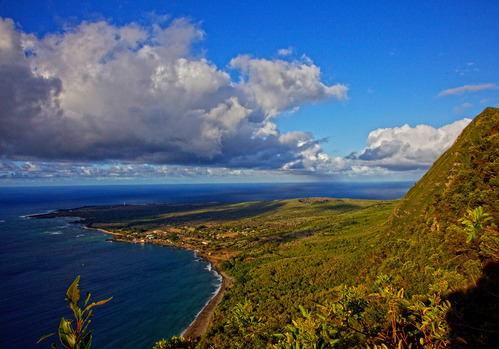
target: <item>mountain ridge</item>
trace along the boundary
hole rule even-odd
[[[499,180],[497,176],[499,169],[499,108],[485,108],[462,132],[451,147],[436,161],[430,169],[408,192],[396,207],[388,220],[384,236],[389,242],[387,247],[400,251],[404,248],[392,245],[396,239],[404,238],[427,246],[426,250],[420,249],[420,253],[413,256],[419,259],[426,259],[431,267],[461,268],[462,282],[459,287],[474,280],[472,274],[477,274],[476,266],[465,272],[463,264],[472,264],[465,259],[481,260],[476,251],[469,250],[463,251],[466,244],[462,226],[459,222],[469,209],[481,207],[492,217],[492,224],[499,225]],[[408,261],[408,256],[401,261]],[[391,270],[395,265],[389,265]]]
[[[388,224],[393,224],[396,216],[400,215],[400,211],[410,211],[407,205],[414,205],[414,200],[418,200],[424,204],[426,209],[420,205],[416,205],[416,209],[424,211],[426,215],[432,214],[429,209],[439,204],[434,200],[430,200],[432,195],[440,195],[451,187],[456,179],[456,175],[460,168],[467,162],[471,162],[465,147],[475,148],[480,146],[485,142],[490,141],[482,139],[485,137],[489,138],[493,137],[493,144],[488,145],[488,149],[497,146],[497,135],[499,127],[499,108],[488,107],[482,113],[475,117],[467,127],[462,132],[455,141],[453,145],[439,157],[428,171],[408,192],[401,201],[390,218]],[[474,200],[469,205],[489,204],[486,201]],[[489,159],[489,162],[494,162],[497,170],[497,150],[493,159]],[[498,184],[496,180],[493,187],[497,189]],[[494,210],[494,215],[496,215],[496,211],[493,207],[489,207]],[[424,187],[429,187],[425,192]],[[458,214],[463,214],[462,209]]]

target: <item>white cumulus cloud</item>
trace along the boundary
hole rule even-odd
[[[407,124],[401,127],[378,129],[370,132],[367,141],[367,146],[356,159],[358,165],[372,166],[376,166],[394,170],[411,170],[419,168],[428,168],[446,150],[452,145],[461,132],[471,121],[470,119],[463,119],[442,127],[436,128],[426,125],[419,125],[415,127],[411,127]]]
[[[312,64],[299,62],[289,62],[281,60],[254,59],[247,55],[242,55],[232,59],[230,65],[234,68],[240,69],[243,74],[243,81],[239,83],[238,87],[243,90],[245,94],[252,98],[257,106],[263,109],[268,116],[272,116],[279,112],[298,107],[303,104],[309,102],[317,102],[332,97],[338,100],[346,98],[348,89],[345,85],[339,84],[328,86],[324,85],[320,80],[320,69],[316,66]]]
[[[0,158],[8,160],[32,162],[118,162],[140,172],[140,164],[163,165],[210,166],[224,168],[283,169],[297,163],[303,168],[314,169],[319,163],[330,161],[323,156],[315,156],[323,151],[312,135],[292,132],[283,134],[272,120],[271,116],[311,103],[346,97],[347,88],[340,84],[329,86],[321,82],[320,69],[309,60],[291,61],[258,59],[241,55],[232,60],[230,68],[240,70],[244,80],[233,82],[230,75],[193,49],[204,38],[204,33],[196,23],[180,17],[168,23],[160,22],[144,26],[134,23],[117,27],[105,21],[83,23],[59,33],[49,34],[42,38],[16,30],[11,19],[0,19]],[[97,174],[100,166],[81,172]],[[49,169],[47,164],[39,169]]]

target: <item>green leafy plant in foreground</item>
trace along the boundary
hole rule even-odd
[[[379,286],[378,292],[369,295],[361,288],[344,286],[338,287],[338,300],[318,307],[318,311],[309,311],[300,307],[302,317],[294,319],[285,333],[277,334],[279,341],[273,348],[280,349],[293,349],[312,348],[316,349],[339,348],[450,348],[450,330],[445,317],[451,306],[450,302],[443,300],[438,293],[419,295],[410,298],[406,296],[403,288],[398,289],[389,284]]]
[[[465,229],[468,235],[466,240],[467,244],[474,240],[478,239],[480,243],[480,254],[487,258],[491,258],[494,260],[499,260],[499,232],[486,227],[486,223],[493,220],[488,213],[483,212],[483,207],[478,207],[472,210],[468,209],[466,215],[459,220],[460,223],[465,226]]]
[[[197,343],[190,338],[185,338],[181,336],[179,337],[174,336],[169,340],[162,339],[161,341],[156,342],[154,347],[152,348],[155,349],[194,349]]]
[[[74,320],[69,320],[62,317],[59,327],[58,332],[61,344],[66,348],[71,349],[85,349],[90,348],[92,339],[92,330],[87,331],[88,326],[91,321],[88,319],[92,316],[93,306],[101,305],[112,299],[112,298],[87,305],[90,298],[90,294],[88,291],[87,293],[83,307],[83,309],[79,307],[78,303],[80,299],[80,291],[78,288],[78,283],[81,276],[78,276],[68,289],[66,301],[69,303],[69,308],[73,311],[76,322],[76,327],[73,327]],[[43,336],[37,343],[39,343],[44,339],[55,334],[54,333]],[[51,348],[59,348],[54,342]]]
[[[249,342],[258,341],[257,333],[263,329],[262,319],[253,314],[254,310],[253,305],[246,299],[244,303],[239,303],[231,310],[233,317],[224,325],[227,332],[235,335],[242,340],[234,340],[231,342],[231,346],[237,348],[244,348]]]
[[[484,213],[482,207],[478,207],[473,210],[467,209],[467,215],[458,221],[463,224],[468,235],[466,242],[468,243],[473,240],[477,238],[477,233],[484,230],[484,223],[493,219],[488,213]]]

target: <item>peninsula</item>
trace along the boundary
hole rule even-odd
[[[223,278],[220,290],[205,307],[183,335],[187,337],[201,337],[206,333],[216,307],[221,301],[227,289],[231,287],[234,279],[225,272],[242,254],[247,255],[249,251],[255,256],[283,244],[304,238],[334,227],[358,226],[366,228],[384,222],[398,200],[388,201],[318,198],[302,198],[300,199],[265,201],[225,204],[217,203],[91,206],[60,210],[50,213],[32,216],[39,219],[61,217],[79,218],[74,223],[84,224],[85,228],[99,230],[113,235],[112,240],[133,243],[148,243],[194,250],[203,258],[210,262],[212,266]],[[369,213],[370,219],[357,222],[355,217],[363,217]],[[243,260],[252,260],[256,257],[246,256]]]

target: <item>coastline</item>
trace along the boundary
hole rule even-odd
[[[216,308],[221,301],[227,289],[231,287],[233,279],[226,274],[220,271],[217,264],[217,261],[204,256],[200,256],[209,262],[214,270],[222,277],[222,280],[219,288],[216,294],[215,294],[198,314],[194,320],[180,335],[186,338],[198,338],[203,336],[208,331],[210,323]]]
[[[121,234],[111,232],[101,228],[96,228],[85,226],[84,225],[83,229],[91,230],[95,230],[100,231],[107,234],[114,235],[119,235]],[[122,241],[121,239],[120,241]]]
[[[208,256],[201,254],[196,250],[193,251],[202,259],[210,263],[212,268],[217,274],[221,276],[222,280],[219,288],[213,296],[205,305],[188,327],[181,332],[180,336],[187,338],[200,338],[208,331],[210,323],[216,308],[221,301],[227,289],[231,287],[233,279],[219,269],[217,260]],[[101,231],[101,232],[115,236],[120,234],[111,232],[101,228],[97,228],[86,226],[84,226],[84,229]],[[169,246],[189,250],[193,249],[177,245],[170,245],[160,244],[153,242],[146,242],[151,243],[161,246]],[[115,241],[131,243],[139,243],[125,240],[116,239]]]

